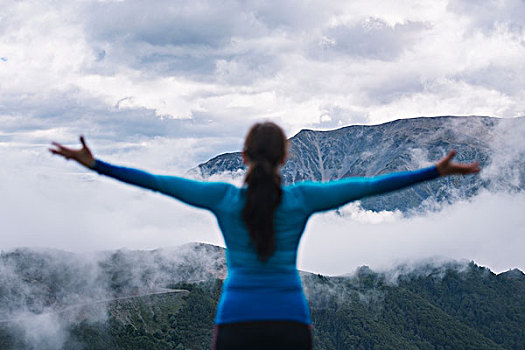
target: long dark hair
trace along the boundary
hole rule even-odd
[[[280,204],[282,195],[279,167],[283,163],[286,156],[286,137],[282,129],[274,123],[269,122],[255,124],[250,130],[246,138],[243,153],[250,166],[244,182],[248,185],[246,201],[243,211],[243,218],[247,226],[251,239],[254,244],[260,260],[265,261],[274,253],[275,245],[274,215],[276,207]]]

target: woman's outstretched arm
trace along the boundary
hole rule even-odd
[[[66,147],[56,142],[52,143],[54,147],[49,150],[54,154],[62,156],[67,159],[72,159],[76,161],[80,164],[101,174],[112,177],[121,181],[162,193],[180,200],[188,204],[201,208],[208,209],[213,211],[221,201],[228,190],[232,185],[224,183],[210,182],[204,182],[192,180],[174,176],[155,175],[138,169],[117,166],[95,159],[90,150],[87,146],[83,137],[81,135],[80,140],[82,144],[82,148],[78,149],[74,149]]]
[[[479,163],[476,162],[468,164],[456,163],[451,161],[457,151],[451,151],[448,155],[439,161],[436,165],[426,168],[413,171],[398,172],[372,177],[352,177],[323,183],[319,182],[307,182],[296,185],[303,196],[306,206],[311,213],[321,211],[335,209],[352,201],[366,197],[385,193],[397,190],[440,177],[441,176],[474,174],[480,171]]]

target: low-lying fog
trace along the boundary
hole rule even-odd
[[[132,187],[81,169],[75,164],[50,159],[39,150],[15,155],[4,152],[12,168],[22,169],[18,174],[2,174],[2,197],[9,199],[0,202],[0,210],[5,217],[0,222],[0,246],[5,252],[18,247],[49,247],[76,252],[85,252],[123,248],[142,250],[176,246],[184,243],[199,241],[220,245],[224,244],[213,216],[205,211],[192,208],[162,195]],[[331,275],[351,272],[359,265],[368,265],[374,268],[386,268],[401,262],[429,258],[473,260],[498,272],[513,268],[525,269],[525,255],[523,255],[525,218],[522,214],[525,207],[525,193],[485,192],[470,200],[442,207],[439,211],[406,218],[399,213],[385,212],[377,213],[362,211],[356,203],[343,207],[339,214],[335,212],[314,215],[309,222],[301,244],[298,263],[300,269]],[[36,173],[22,170],[33,160],[31,167]]]

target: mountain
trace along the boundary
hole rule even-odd
[[[83,255],[54,250],[20,249],[0,255],[0,349],[209,349],[212,335],[213,317],[225,270],[224,248],[196,242],[176,248],[148,251],[117,250],[91,255]],[[365,266],[359,268],[352,275],[332,277],[300,272],[311,308],[314,325],[315,349],[525,349],[525,275],[518,268],[497,274],[472,262],[424,263],[405,265],[388,271],[376,272]]]
[[[459,151],[455,160],[463,162],[479,161],[484,169],[480,176],[446,178],[423,184],[394,193],[365,199],[360,202],[363,208],[376,211],[397,209],[405,213],[426,209],[440,203],[449,203],[474,196],[483,189],[491,190],[520,191],[525,188],[525,143],[522,136],[525,132],[525,118],[502,119],[477,116],[462,117],[445,116],[428,118],[402,119],[378,125],[355,125],[329,131],[302,130],[289,140],[289,158],[281,172],[284,185],[308,180],[325,181],[353,176],[372,176],[397,171],[411,170],[433,164],[452,149]],[[203,179],[226,173],[237,177],[245,171],[240,152],[220,154],[190,171]]]

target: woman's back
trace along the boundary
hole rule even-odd
[[[275,249],[272,255],[265,261],[261,260],[252,242],[242,217],[242,212],[246,199],[246,189],[231,186],[227,191],[224,198],[223,204],[218,207],[215,213],[226,244],[226,257],[228,268],[228,276],[224,284],[215,319],[217,324],[224,324],[250,321],[273,320],[283,320],[309,324],[311,321],[307,303],[302,289],[301,282],[296,266],[297,250],[301,236],[309,214],[306,210],[296,187],[284,187],[280,204],[276,209],[274,218],[275,234]]]
[[[229,268],[247,268],[267,270],[282,270],[295,269],[297,248],[305,225],[309,215],[295,187],[283,187],[283,193],[281,203],[276,209],[274,218],[275,236],[275,251],[265,262],[259,258],[242,217],[242,210],[245,203],[246,189],[231,186],[224,198],[223,204],[217,209],[216,216],[227,247],[227,260]]]

